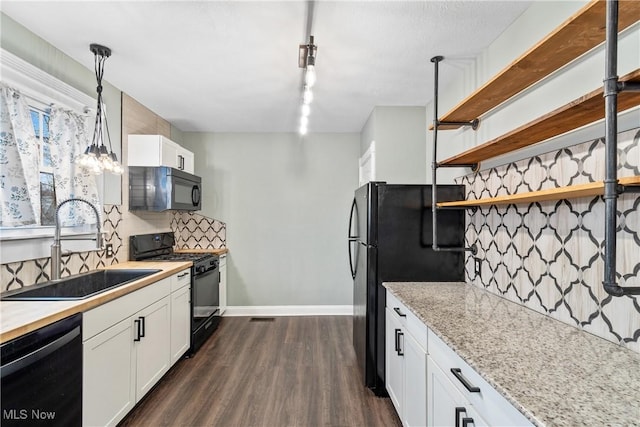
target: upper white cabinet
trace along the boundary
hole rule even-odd
[[[161,135],[128,135],[128,166],[166,166],[181,170],[194,174],[194,154],[173,141]]]

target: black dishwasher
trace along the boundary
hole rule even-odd
[[[81,332],[82,314],[76,314],[4,343],[0,348],[1,377],[0,381],[1,405],[2,412],[0,422],[1,426],[82,426],[82,336]]]

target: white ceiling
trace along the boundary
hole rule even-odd
[[[98,43],[112,48],[112,55],[105,64],[105,79],[184,131],[221,132],[296,132],[298,125],[303,70],[297,67],[298,44],[308,42],[308,34],[314,35],[318,48],[316,65],[317,77],[308,132],[360,132],[373,107],[377,105],[426,105],[433,95],[433,66],[429,59],[436,55],[459,59],[472,58],[488,45],[530,5],[532,1],[318,1],[310,3],[302,1],[25,1],[2,0],[3,12],[87,67],[93,69],[93,55],[89,50],[89,43]],[[442,71],[440,84],[445,86],[448,76]]]

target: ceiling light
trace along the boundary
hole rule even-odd
[[[302,90],[302,99],[301,116],[299,132],[301,135],[305,135],[308,130],[308,124],[310,112],[310,105],[313,101],[314,96],[311,88],[316,84],[316,75],[315,64],[317,47],[314,43],[314,36],[309,36],[309,44],[303,44],[299,45],[299,53],[298,64],[300,68],[304,68],[304,84]]]
[[[113,151],[102,96],[102,80],[104,73],[104,64],[106,60],[111,54],[111,50],[107,47],[97,44],[90,44],[90,51],[95,55],[95,72],[97,84],[97,108],[92,142],[80,157],[79,163],[90,170],[93,174],[99,174],[106,171],[116,174],[123,174],[123,169],[118,160],[116,155]],[[105,146],[104,137],[105,132],[109,145],[109,149]]]

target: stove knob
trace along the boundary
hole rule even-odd
[[[204,266],[200,266],[197,268],[197,272],[200,274],[204,273],[206,271],[206,267]]]

